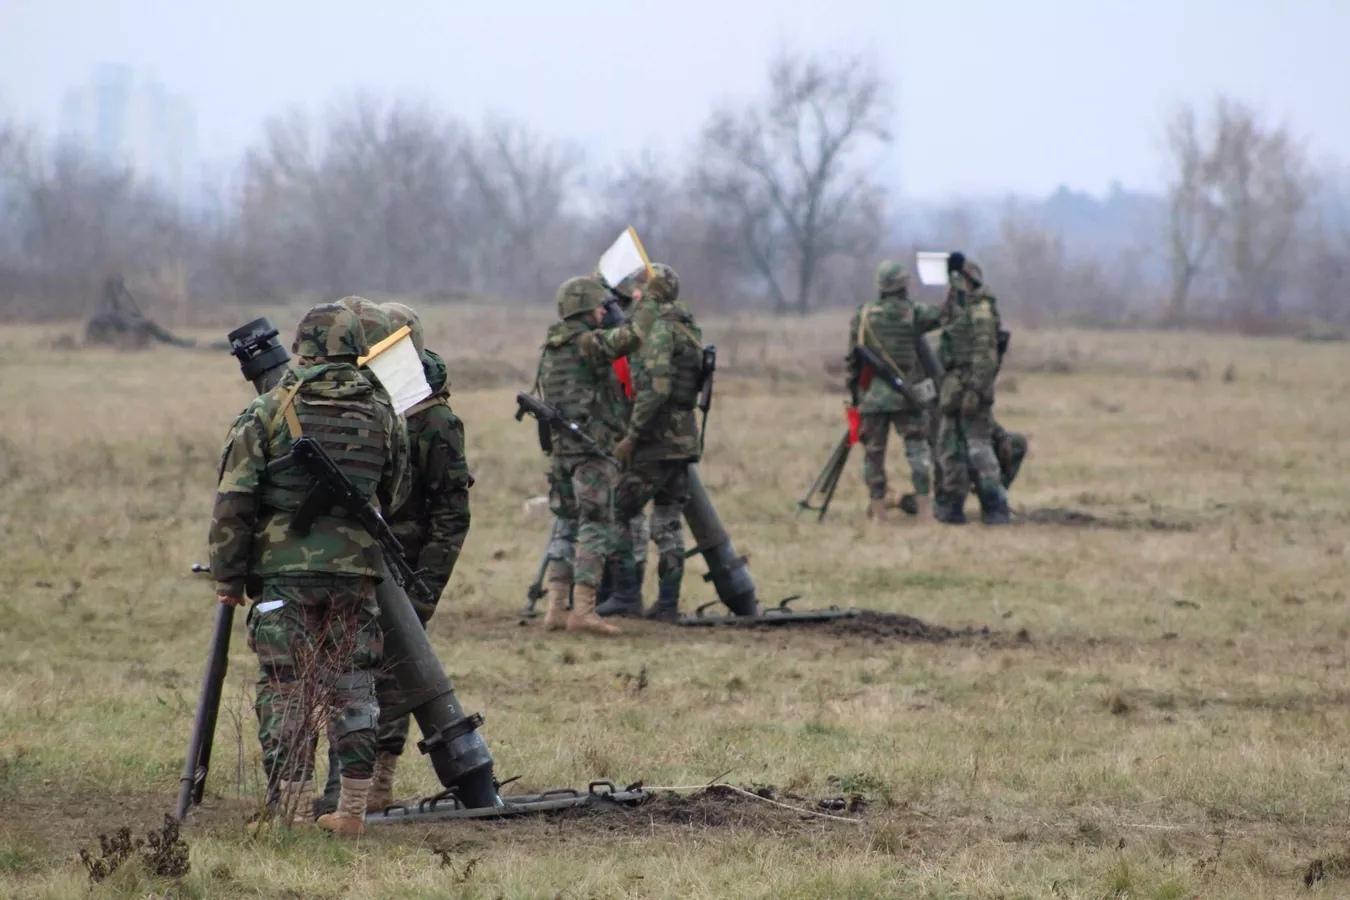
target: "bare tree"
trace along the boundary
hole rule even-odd
[[[1184,108],[1177,113],[1167,131],[1175,177],[1168,188],[1170,261],[1172,289],[1168,313],[1175,320],[1188,313],[1188,300],[1196,282],[1213,265],[1215,280],[1222,284],[1230,310],[1245,319],[1270,318],[1278,313],[1282,285],[1290,270],[1288,252],[1309,198],[1310,178],[1304,153],[1283,128],[1265,126],[1249,106],[1221,97],[1215,102],[1208,128],[1202,128],[1193,109]]]
[[[528,291],[533,297],[544,293],[557,268],[546,255],[546,249],[556,252],[565,205],[579,175],[581,156],[572,146],[543,138],[519,124],[503,119],[489,119],[480,132],[462,144],[462,155],[478,205],[483,212],[482,230],[496,238],[479,253],[483,281],[508,289]]]
[[[1220,98],[1215,107],[1216,136],[1213,153],[1214,183],[1223,205],[1225,220],[1224,255],[1228,277],[1228,296],[1242,316],[1271,318],[1278,312],[1281,283],[1290,270],[1285,259],[1309,196],[1310,184],[1307,165],[1302,151],[1283,128],[1269,128],[1259,123],[1253,110],[1242,104]]]
[[[1171,284],[1167,315],[1173,321],[1184,320],[1194,282],[1206,264],[1218,235],[1221,210],[1212,190],[1213,164],[1210,151],[1203,146],[1194,109],[1185,107],[1177,112],[1167,128],[1167,141],[1172,163],[1175,169],[1172,183],[1168,187],[1168,243]]]
[[[768,96],[756,106],[716,111],[703,130],[694,182],[768,291],[776,311],[809,311],[823,263],[843,250],[868,250],[857,243],[876,231],[878,190],[855,160],[865,149],[890,140],[885,121],[889,113],[884,82],[872,66],[856,56],[834,64],[813,58],[783,56],[770,65]]]

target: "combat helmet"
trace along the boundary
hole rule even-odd
[[[369,347],[360,319],[348,308],[335,303],[318,304],[308,310],[298,323],[296,336],[291,349],[298,357],[328,359],[349,357],[353,359],[366,353]]]
[[[979,265],[972,260],[966,259],[961,270],[967,281],[973,289],[983,286],[984,282],[982,271]]]
[[[680,283],[678,275],[673,268],[663,263],[651,263],[651,274],[647,277],[643,294],[658,302],[672,302],[679,297]]]
[[[890,259],[881,261],[877,269],[876,276],[876,285],[879,296],[904,296],[908,291],[909,282],[908,273],[903,265]]]
[[[599,280],[592,276],[579,276],[567,280],[558,289],[556,297],[559,318],[564,320],[589,313],[606,302],[607,298],[606,290]]]
[[[414,309],[402,303],[390,301],[382,304],[382,308],[389,318],[392,331],[396,331],[405,325],[409,327],[414,346],[420,357],[425,349],[425,333],[418,314]]]
[[[395,330],[387,311],[379,304],[359,296],[347,296],[337,301],[337,304],[351,310],[360,320],[368,345],[373,346],[386,338]]]

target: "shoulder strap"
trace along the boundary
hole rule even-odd
[[[442,405],[449,406],[448,400],[443,396],[436,394],[421,401],[405,411],[403,415],[407,418],[438,405]]]
[[[298,440],[303,434],[300,423],[294,408],[294,400],[304,381],[298,378],[296,383],[286,390],[282,396],[282,401],[277,413],[278,417],[284,415],[292,440]],[[276,416],[272,421],[270,430],[275,432]]]

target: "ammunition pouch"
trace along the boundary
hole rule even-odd
[[[704,375],[702,347],[690,340],[680,340],[672,361],[672,373],[671,392],[668,403],[673,410],[691,410],[696,409]]]

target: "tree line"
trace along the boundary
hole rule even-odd
[[[634,224],[657,257],[677,265],[689,295],[708,308],[801,314],[866,298],[879,256],[909,256],[914,249],[963,249],[981,259],[1010,316],[1030,321],[1225,323],[1257,328],[1298,320],[1349,321],[1340,286],[1350,266],[1350,193],[1343,178],[1315,169],[1298,141],[1239,102],[1222,98],[1205,111],[1183,107],[1166,127],[1171,181],[1164,196],[1125,193],[1101,201],[1064,191],[1045,199],[1013,198],[908,206],[890,191],[884,160],[897,114],[889,86],[866,57],[783,55],[771,63],[761,94],[712,111],[699,132],[663,155],[652,149],[604,171],[591,167],[581,149],[502,116],[472,124],[422,104],[357,96],[318,115],[295,110],[270,118],[236,165],[230,184],[205,204],[183,205],[128,168],[101,162],[86,147],[43,140],[17,122],[0,123],[0,311],[10,316],[68,316],[83,313],[104,276],[121,272],[138,295],[182,309],[362,292],[431,301],[484,294],[514,302],[546,303],[559,281],[585,268],[623,225]]]

